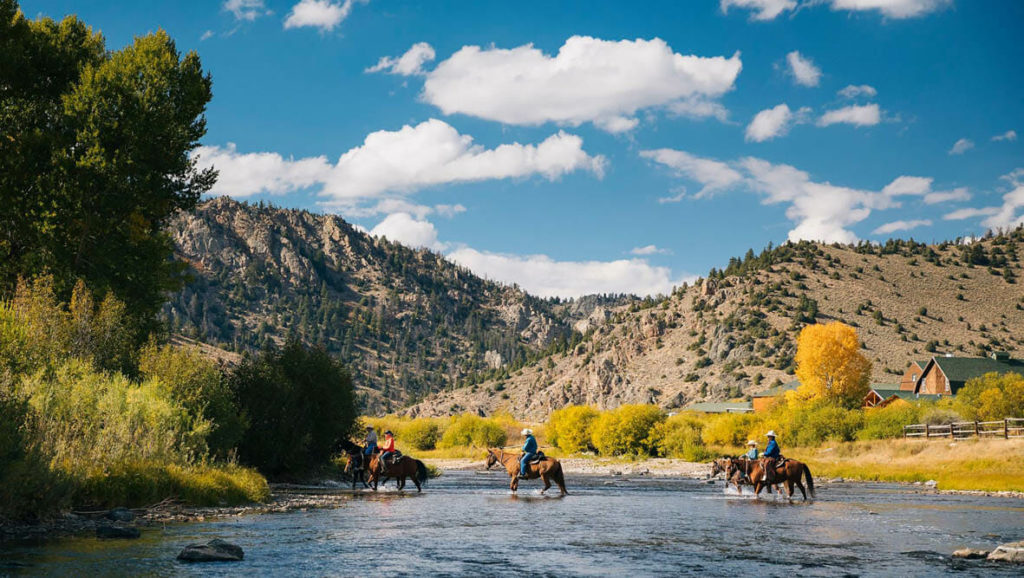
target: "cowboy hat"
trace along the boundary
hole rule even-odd
[[[526,428],[522,430],[521,435],[525,436],[532,435],[532,430],[528,428]]]
[[[365,429],[372,430],[375,428],[371,425],[367,425],[366,424]]]
[[[775,434],[774,430],[770,430],[769,432],[764,435],[767,437],[776,437],[776,432]]]
[[[391,431],[392,430],[387,430],[383,433],[385,433],[385,435],[393,435]]]
[[[747,445],[750,446],[756,446],[758,445],[756,441],[751,439],[752,440],[748,440]]]

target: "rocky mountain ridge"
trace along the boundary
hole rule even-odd
[[[176,256],[188,264],[193,282],[171,299],[162,311],[172,332],[235,353],[250,352],[293,335],[310,344],[321,344],[351,368],[363,403],[369,411],[393,411],[430,393],[456,387],[461,381],[496,368],[520,364],[569,339],[577,316],[586,316],[597,301],[593,299],[568,304],[536,298],[516,288],[486,281],[430,251],[413,249],[365,234],[337,216],[238,202],[222,196],[204,203],[192,214],[181,214],[167,229],[176,246]]]
[[[840,320],[857,327],[865,352],[874,363],[873,381],[894,384],[911,361],[947,353],[978,357],[996,349],[1020,356],[1024,349],[1024,287],[1016,282],[1023,272],[1019,246],[1024,242],[1024,227],[1013,231],[972,242],[958,241],[932,245],[896,240],[883,245],[842,246],[803,242],[767,249],[756,257],[752,251],[691,286],[683,286],[667,299],[594,309],[574,325],[586,337],[569,350],[469,387],[438,393],[406,410],[410,415],[444,415],[468,411],[483,414],[506,411],[525,419],[543,419],[553,410],[573,403],[609,408],[626,403],[654,403],[673,410],[693,401],[737,399],[793,379],[796,334],[805,324]]]

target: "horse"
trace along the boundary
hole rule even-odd
[[[785,483],[788,499],[792,500],[794,484],[799,488],[805,502],[807,499],[807,492],[801,482],[801,476],[806,477],[807,487],[812,499],[815,495],[813,478],[809,469],[806,464],[792,459],[785,459],[781,464],[777,463],[774,469],[775,475],[771,484]],[[761,490],[765,485],[766,459],[756,461],[748,477],[754,481],[755,496],[759,495]]]
[[[546,492],[551,486],[552,479],[557,484],[563,496],[568,494],[565,485],[561,464],[555,458],[544,457],[540,462],[527,464],[527,479],[534,479],[539,478],[545,483],[541,493]],[[488,449],[488,455],[486,463],[486,469],[490,469],[495,463],[500,463],[506,470],[511,479],[510,488],[512,492],[516,492],[518,488],[520,467],[520,457],[513,453],[506,453],[501,449]]]
[[[373,490],[377,490],[378,484],[390,478],[395,478],[399,490],[403,490],[408,476],[413,481],[417,488],[418,493],[422,491],[422,486],[428,480],[428,472],[425,465],[422,461],[405,456],[388,466],[386,470],[382,472],[382,466],[380,454],[376,453],[371,456],[368,469],[370,476],[369,481]]]
[[[712,469],[709,477],[712,478],[716,476],[720,473],[724,473],[727,486],[730,482],[736,486],[737,492],[742,492],[741,485],[753,485],[751,474],[753,467],[757,460],[751,460],[746,455],[737,457],[724,457],[714,460],[712,464]],[[770,484],[767,488],[769,493],[773,493]],[[781,492],[781,489],[777,484],[775,489]]]
[[[366,469],[366,460],[367,456],[364,453],[364,448],[346,439],[338,443],[337,450],[347,453],[347,458],[344,473],[350,477],[352,482],[352,489],[355,490],[357,481],[362,483],[365,489],[369,487],[365,479]]]

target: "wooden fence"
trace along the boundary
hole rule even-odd
[[[1024,418],[1007,418],[1003,420],[982,422],[956,422],[946,425],[915,424],[904,426],[904,438],[925,438],[967,439],[971,437],[986,438],[1001,438],[1005,439],[1024,438]]]

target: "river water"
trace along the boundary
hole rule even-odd
[[[1007,498],[922,494],[900,485],[831,484],[818,487],[818,499],[806,504],[725,494],[721,481],[712,486],[695,480],[581,476],[568,479],[570,497],[540,496],[538,481],[524,482],[518,496],[509,495],[505,473],[450,472],[428,483],[424,493],[391,491],[355,495],[337,508],[260,515],[145,529],[140,541],[101,541],[90,538],[64,539],[40,545],[0,545],[0,574],[91,576],[122,575],[249,575],[253,576],[406,575],[596,575],[847,576],[1021,575],[1021,568],[983,562],[950,560],[949,553],[962,546],[992,547],[1000,543],[1024,539],[1024,502]],[[244,562],[188,565],[174,560],[183,545],[219,537],[244,547]]]

